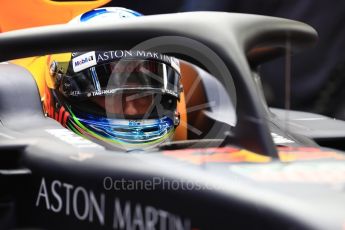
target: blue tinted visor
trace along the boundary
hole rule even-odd
[[[167,134],[174,129],[174,125],[172,119],[166,116],[159,119],[134,120],[116,119],[111,119],[104,117],[97,117],[89,115],[88,117],[82,118],[78,118],[79,121],[90,130],[95,132],[105,138],[112,140],[121,141],[127,143],[147,143],[159,139],[163,136]]]

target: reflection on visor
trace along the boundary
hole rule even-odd
[[[91,100],[92,101],[101,107],[105,109],[107,113],[116,114],[121,114],[129,116],[132,116],[140,114],[145,114],[150,112],[151,108],[154,104],[154,95],[147,93],[136,93],[135,92],[131,93],[118,94],[108,97],[100,96],[92,97]]]
[[[154,92],[159,92],[169,94],[177,98],[179,97],[179,80],[180,76],[178,72],[170,66],[164,63],[157,62],[146,60],[137,61],[121,60],[92,67],[72,75],[67,73],[66,75],[62,76],[62,81],[60,87],[60,91],[67,97],[71,97],[80,99],[84,98],[117,94],[129,90],[151,90]]]

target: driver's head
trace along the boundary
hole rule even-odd
[[[78,134],[99,142],[125,149],[143,149],[161,143],[170,139],[179,123],[179,116],[176,108],[181,89],[179,64],[178,60],[172,57],[152,51],[134,50],[108,50],[102,51],[77,52],[66,54],[67,60],[61,60],[55,55],[51,55],[49,59],[50,79],[53,84],[48,84],[46,95],[47,95],[44,108],[49,116],[59,121],[65,126]],[[108,12],[94,10],[95,15],[85,13],[91,19],[103,14],[113,14]],[[116,10],[115,17],[122,14],[117,11],[126,10],[121,8]]]

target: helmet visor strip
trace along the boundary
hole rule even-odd
[[[125,91],[148,91],[159,92],[179,98],[180,88],[179,82],[180,74],[177,70],[165,63],[149,60],[121,60],[93,66],[75,73],[71,71],[67,71],[67,73],[62,76],[59,90],[67,98],[72,99],[72,98],[81,100],[97,96],[103,96],[119,94],[123,93]]]

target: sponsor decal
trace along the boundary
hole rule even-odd
[[[116,93],[118,90],[119,89],[104,89],[106,90],[95,91],[91,92],[92,97],[93,96],[97,96],[108,95]]]
[[[94,156],[94,154],[92,153],[79,152],[75,155],[71,155],[69,158],[73,160],[79,161],[82,162],[80,161],[85,161],[87,159],[93,158]]]
[[[289,164],[285,165],[279,164],[257,165],[240,165],[242,166],[235,165],[229,166],[231,171],[251,179],[262,182],[283,183],[302,183],[325,184],[332,185],[341,184],[345,184],[345,166],[343,162],[307,162],[309,163]]]
[[[179,62],[176,58],[155,52],[147,51],[125,50],[112,50],[108,51],[96,52],[96,60],[97,64],[106,63],[110,61],[122,59],[122,58],[127,59],[153,59],[170,64],[175,69],[179,72]]]
[[[98,193],[82,186],[78,186],[58,180],[48,181],[43,177],[36,197],[35,206],[48,211],[78,219],[80,221],[85,221],[103,226],[109,226],[113,229],[135,229],[150,230],[154,229],[177,230],[191,230],[191,220],[170,212],[153,206],[145,205],[127,200],[122,200],[117,197],[109,197],[104,193]],[[107,211],[112,213],[108,215]]]
[[[111,95],[116,93],[120,90],[118,89],[103,89],[105,90],[93,91],[88,93],[87,95],[88,97],[93,96],[98,96]],[[171,90],[170,90],[165,89],[161,91],[163,92],[172,95],[176,97],[178,97],[178,94]],[[81,94],[79,91],[72,91],[70,95],[73,96],[77,96]]]
[[[80,91],[72,91],[68,94],[71,96],[78,96],[84,94]]]
[[[278,150],[279,157],[282,162],[304,161],[319,160],[331,159],[332,160],[345,160],[345,155],[339,152],[337,152],[333,150],[316,148],[314,147],[279,147]]]
[[[287,138],[280,135],[272,132],[271,135],[275,144],[283,144],[296,143],[292,140],[288,139]]]
[[[103,147],[84,138],[67,129],[47,129],[45,131],[61,140],[78,148],[103,148]]]
[[[174,96],[177,97],[179,96],[178,93],[177,93],[173,91],[168,89],[165,89],[162,91],[166,93]]]
[[[78,72],[85,69],[96,65],[97,64],[96,59],[95,53],[96,52],[92,51],[76,57],[72,59],[73,67],[74,72]]]
[[[244,162],[263,163],[267,163],[272,161],[272,157],[265,156],[246,150],[233,147],[223,147],[221,148],[211,148],[195,149],[175,150],[163,151],[164,155],[195,164],[214,163],[235,163]],[[279,157],[282,162],[305,161],[326,160],[324,159],[337,160],[345,160],[345,155],[339,152],[333,150],[311,147],[277,147]]]
[[[163,60],[164,55],[156,53],[156,52],[137,51],[117,50],[113,50],[115,51],[110,51],[98,52],[97,55],[97,62],[109,61],[110,60],[125,58],[139,58],[137,57],[146,58],[151,58]]]
[[[141,120],[129,120],[128,123],[129,126],[138,126],[142,124],[144,122]]]
[[[172,157],[195,164],[214,163],[229,163],[244,162],[248,162],[265,163],[270,161],[270,157],[265,156],[246,150],[230,147],[226,147],[222,148],[214,148],[192,149],[181,150],[163,151],[164,155]]]
[[[179,60],[173,57],[171,59],[171,65],[179,74],[180,72],[180,67]]]

